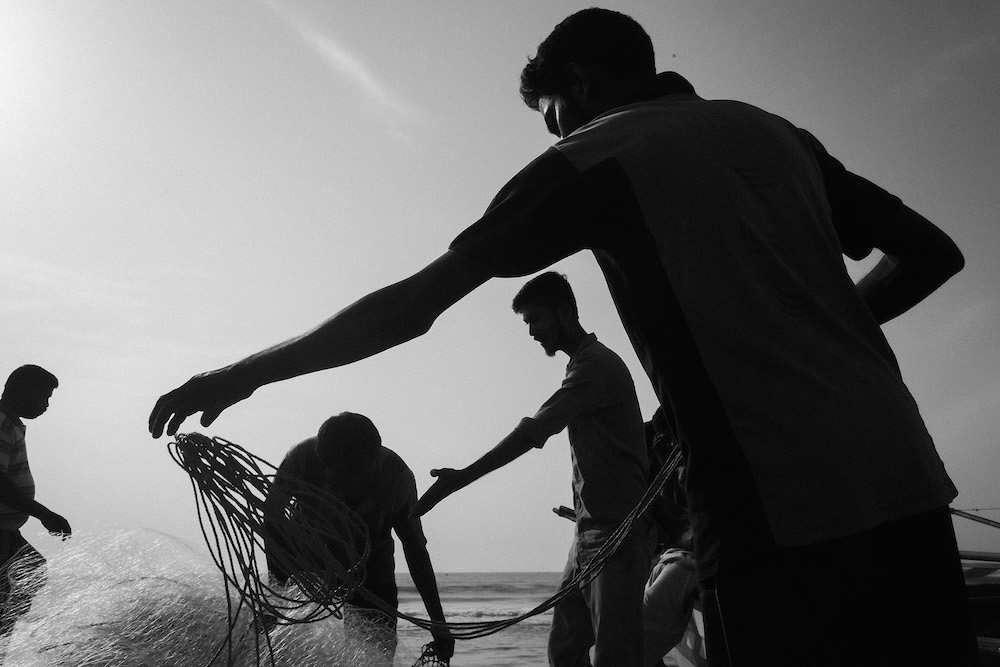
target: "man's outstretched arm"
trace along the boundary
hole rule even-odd
[[[536,446],[536,442],[521,431],[516,429],[475,462],[466,468],[459,470],[449,468],[432,470],[431,475],[439,479],[419,499],[413,511],[414,516],[422,516],[447,497],[489,473],[513,461]]]
[[[202,411],[201,425],[208,426],[228,407],[248,397],[260,386],[316,371],[344,365],[369,357],[426,333],[438,316],[490,277],[483,269],[458,254],[448,251],[425,268],[404,280],[363,297],[309,332],[252,355],[229,366],[194,376],[183,385],[161,396],[150,414],[149,429],[153,437],[159,437],[166,427],[167,435],[173,435],[188,416]]]

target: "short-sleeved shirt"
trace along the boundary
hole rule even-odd
[[[565,377],[560,387],[532,417],[523,419],[516,428],[541,447],[549,437],[567,428],[571,448],[573,493],[578,539],[585,543],[601,543],[637,504],[645,492],[648,466],[644,435],[644,426],[632,377],[627,367],[618,355],[598,341],[594,334],[589,334],[570,357]]]
[[[410,516],[418,498],[415,479],[411,470],[396,453],[385,447],[380,447],[377,466],[370,491],[361,502],[351,507],[360,517],[367,527],[372,548],[366,567],[365,587],[390,605],[397,604],[397,590],[395,582],[394,542],[390,530],[409,540],[426,546],[426,541],[419,518]],[[278,478],[287,475],[321,488],[328,488],[324,466],[315,451],[316,438],[309,438],[289,450],[279,467]],[[364,604],[360,598],[353,603],[360,605]]]
[[[19,418],[0,412],[0,473],[6,476],[23,495],[30,499],[35,499],[35,485],[28,462],[25,441],[26,428]],[[27,514],[0,503],[0,531],[17,531],[29,519]]]
[[[813,136],[776,116],[741,102],[701,99],[681,76],[665,72],[632,102],[602,114],[542,154],[503,188],[481,219],[455,239],[450,248],[495,276],[526,276],[585,248],[594,252],[627,331],[664,409],[671,410],[688,453],[688,489],[696,549],[703,575],[770,550],[831,540],[948,503],[956,494],[881,330],[848,275],[842,254],[858,259],[872,251],[871,221],[897,214],[899,199],[843,168]]]

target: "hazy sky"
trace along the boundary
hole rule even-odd
[[[476,219],[506,180],[553,142],[540,119],[517,96],[517,78],[525,60],[559,20],[590,3],[551,0],[382,2],[297,0],[1,0],[0,5],[0,376],[29,361],[48,367],[62,380],[48,413],[28,426],[28,445],[40,501],[68,518],[78,533],[110,526],[154,528],[200,544],[189,480],[145,427],[155,398],[195,373],[218,367],[310,328],[370,290],[400,280],[443,252],[452,238]],[[960,492],[955,508],[999,507],[1000,320],[997,301],[1000,193],[1000,93],[1000,6],[993,0],[912,0],[906,3],[682,0],[605,2],[637,18],[653,37],[659,68],[679,70],[705,98],[736,98],[777,113],[814,133],[849,168],[889,189],[950,233],[965,253],[968,268],[917,308],[885,327],[907,380]],[[182,429],[230,439],[274,462],[330,415],[347,409],[369,415],[427,489],[430,467],[463,467],[494,444],[559,386],[567,359],[546,357],[508,305],[524,280],[493,280],[453,308],[421,339],[364,362],[263,388],[204,430],[191,418]],[[438,571],[560,570],[570,544],[572,524],[551,514],[552,506],[571,503],[568,443],[563,435],[439,505],[424,521]],[[656,404],[590,254],[580,254],[558,265],[578,291],[582,322],[630,363],[647,418]],[[1000,550],[1000,532],[959,521],[962,547]],[[44,551],[52,541],[32,519],[24,533]]]

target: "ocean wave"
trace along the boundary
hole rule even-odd
[[[449,622],[473,622],[506,620],[529,613],[535,607],[499,607],[461,608],[450,607],[444,602],[445,616]],[[530,617],[521,622],[528,624],[543,624],[548,625],[551,621],[552,611],[549,610]],[[426,617],[426,610],[422,607],[409,608],[400,606],[400,612],[415,617]]]

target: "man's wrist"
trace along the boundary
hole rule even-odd
[[[261,374],[260,362],[255,355],[234,363],[225,368],[225,375],[230,386],[236,394],[249,396],[265,382],[260,378]]]

